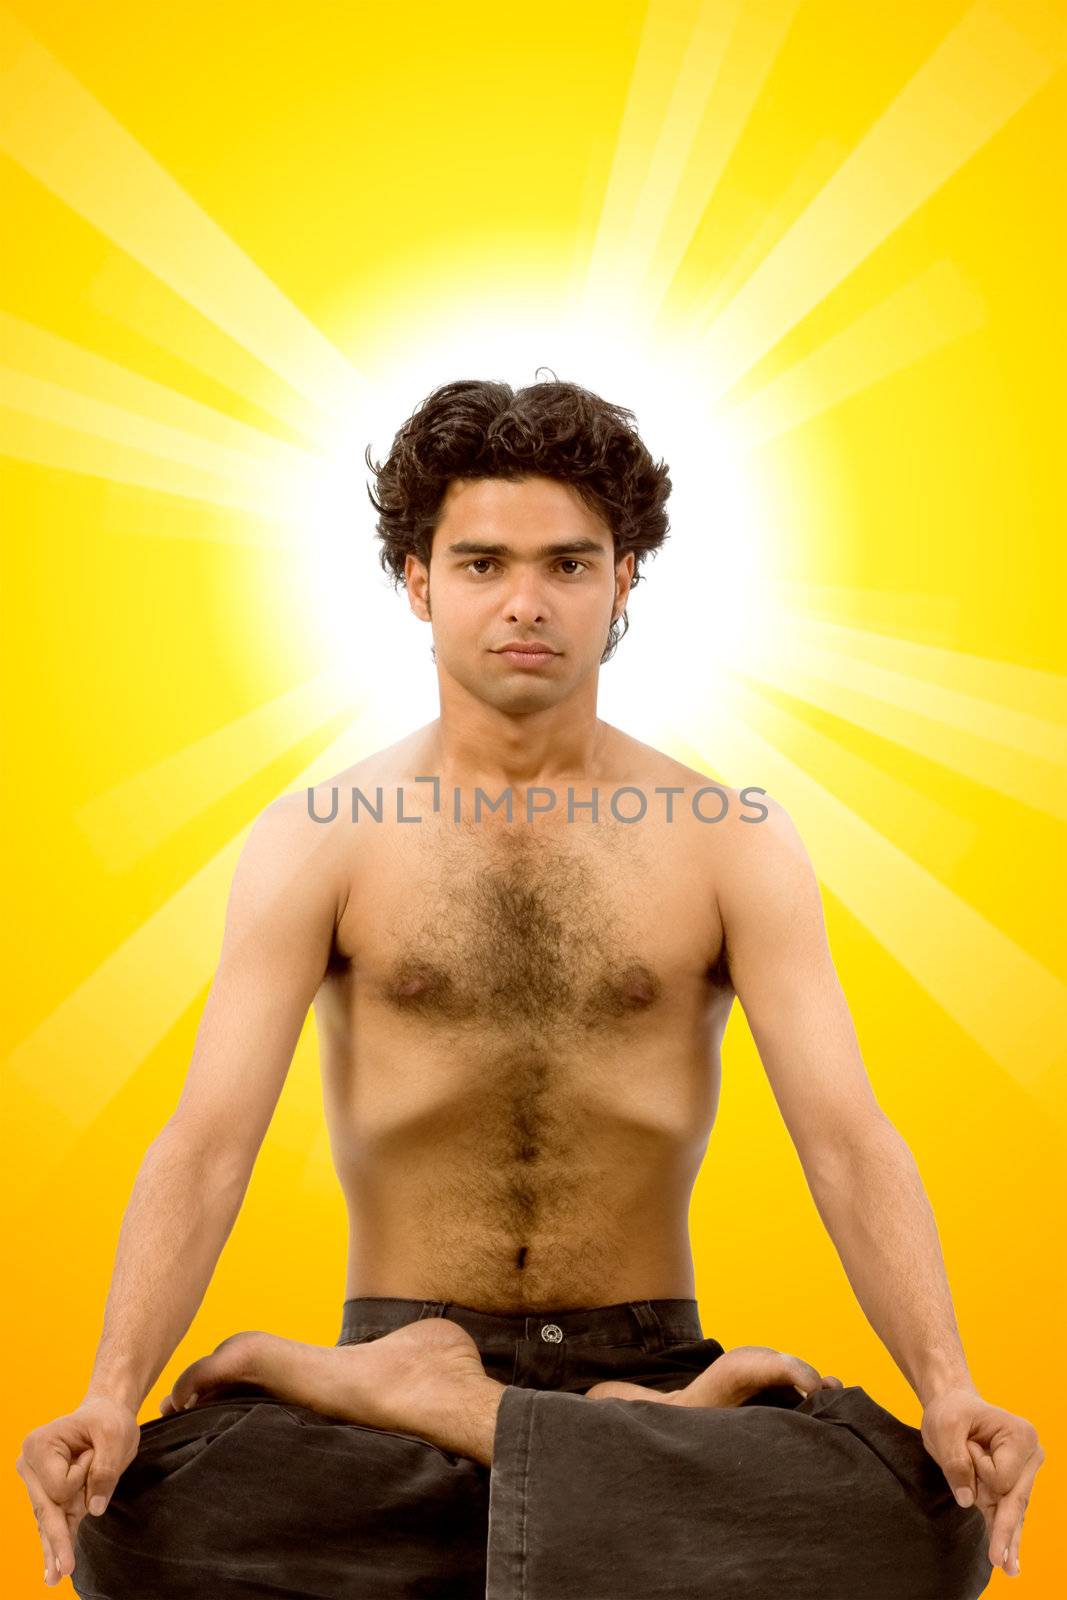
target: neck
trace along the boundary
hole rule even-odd
[[[443,713],[428,729],[416,752],[420,773],[440,776],[445,786],[522,789],[528,786],[591,782],[603,768],[614,730],[594,715],[559,717],[557,709],[514,716],[480,704],[475,710],[458,718]]]

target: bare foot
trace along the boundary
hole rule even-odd
[[[798,1358],[767,1347],[741,1346],[727,1351],[684,1387],[668,1392],[660,1392],[635,1383],[611,1380],[592,1385],[585,1397],[595,1399],[616,1398],[632,1400],[639,1399],[684,1406],[735,1407],[763,1388],[785,1385],[794,1387],[803,1396],[818,1388],[843,1388],[841,1380],[835,1377],[821,1377],[816,1369]]]
[[[212,1391],[236,1384],[251,1384],[342,1421],[417,1435],[444,1449],[490,1465],[496,1416],[504,1385],[486,1375],[477,1346],[465,1329],[448,1319],[434,1317],[407,1324],[379,1338],[358,1345],[321,1347],[258,1331],[241,1332],[223,1340],[213,1353],[192,1363],[179,1376],[160,1409],[167,1416],[211,1397]]]

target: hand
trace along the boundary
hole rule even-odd
[[[88,1398],[74,1411],[36,1429],[26,1436],[16,1467],[26,1485],[41,1538],[45,1562],[45,1582],[51,1586],[74,1571],[74,1544],[77,1528],[87,1510],[102,1514],[121,1473],[137,1453],[140,1434],[135,1412],[121,1402],[102,1396]]]
[[[1034,1427],[1025,1419],[987,1402],[972,1388],[956,1387],[934,1396],[925,1407],[921,1428],[925,1447],[943,1469],[946,1479],[962,1505],[977,1504],[982,1512],[989,1536],[989,1561],[1012,1576],[1018,1575],[1022,1524],[1034,1479],[1045,1456]]]
[[[714,1396],[700,1403],[722,1406],[740,1406],[744,1401],[764,1388],[779,1386],[793,1386],[804,1396],[819,1388],[843,1388],[841,1380],[835,1377],[822,1377],[816,1368],[797,1357],[770,1347],[748,1345],[731,1348],[711,1364],[700,1377],[707,1393]]]

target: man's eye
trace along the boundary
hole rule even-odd
[[[466,564],[465,570],[471,571],[477,568],[483,568],[497,565],[492,558],[474,558]],[[558,565],[585,570],[589,564],[576,558],[561,558]],[[564,576],[577,576],[578,572],[568,571]],[[476,572],[475,575],[485,575],[480,572]]]

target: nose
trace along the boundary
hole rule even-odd
[[[509,623],[521,626],[544,621],[548,614],[548,605],[541,586],[541,580],[537,573],[519,571],[514,578],[510,593],[504,609],[504,614]]]

